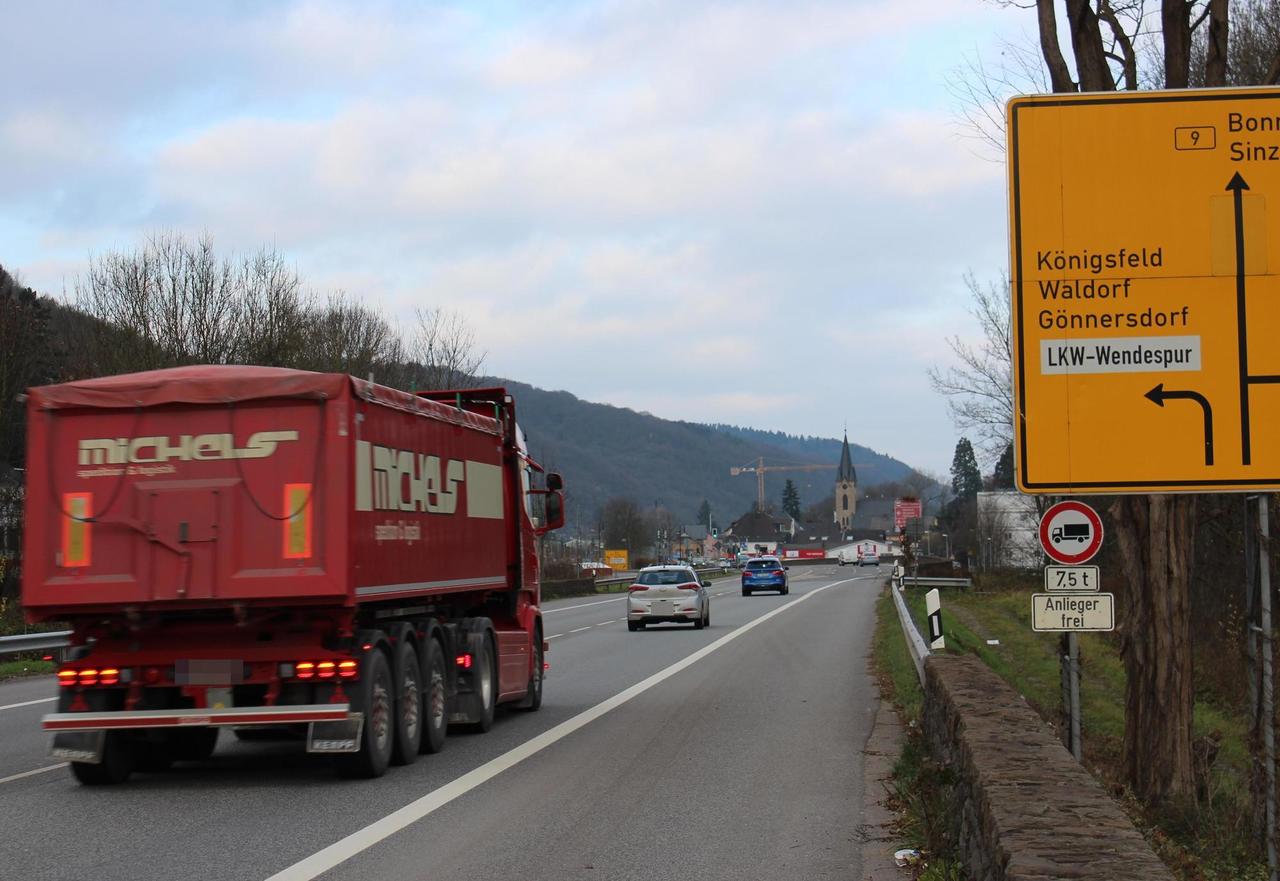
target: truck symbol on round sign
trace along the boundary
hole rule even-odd
[[[1060,544],[1064,541],[1075,541],[1083,544],[1090,539],[1092,531],[1089,524],[1068,523],[1055,527],[1052,531],[1052,541],[1056,544]]]
[[[1042,517],[1038,530],[1041,545],[1046,555],[1056,562],[1065,565],[1077,565],[1087,562],[1099,551],[1103,538],[1103,527],[1100,517],[1094,509],[1084,503],[1072,500],[1066,500],[1051,506]]]

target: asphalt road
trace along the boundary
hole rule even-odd
[[[539,713],[503,712],[489,734],[450,736],[444,751],[373,781],[344,781],[295,742],[242,744],[225,735],[208,763],[181,765],[164,774],[138,774],[123,788],[82,788],[46,754],[46,739],[37,726],[55,686],[48,678],[0,685],[0,879],[91,881],[191,878],[302,881],[313,879],[630,879],[842,879],[859,877],[863,754],[878,699],[867,666],[876,595],[888,573],[823,566],[792,569],[792,594],[740,597],[735,580],[716,582],[708,630],[664,626],[629,634],[620,597],[559,600],[545,607],[551,667]]]

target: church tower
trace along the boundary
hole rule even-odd
[[[850,530],[856,509],[856,474],[853,464],[846,432],[844,438],[840,462],[836,478],[834,519],[842,531]]]

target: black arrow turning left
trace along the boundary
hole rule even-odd
[[[1213,445],[1213,426],[1212,409],[1208,400],[1200,393],[1188,390],[1181,390],[1165,391],[1162,382],[1146,393],[1145,397],[1157,405],[1163,408],[1165,400],[1176,399],[1188,399],[1199,403],[1203,409],[1204,417],[1204,430],[1205,462],[1206,466],[1212,466],[1214,462]]]

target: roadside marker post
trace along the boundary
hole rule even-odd
[[[926,605],[928,626],[931,650],[945,649],[945,639],[942,628],[940,604],[940,593],[938,588],[932,588],[926,595]]]

